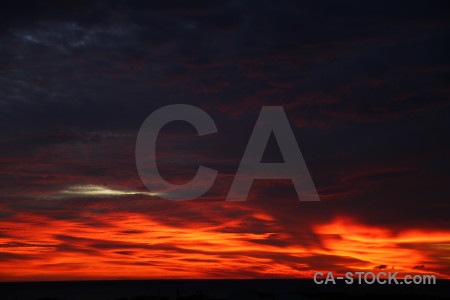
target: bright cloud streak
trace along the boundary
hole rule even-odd
[[[71,187],[56,194],[53,196],[60,197],[71,197],[94,196],[109,196],[132,195],[144,195],[155,196],[159,193],[144,192],[128,191],[124,191],[112,189],[103,186],[93,185],[77,185]]]

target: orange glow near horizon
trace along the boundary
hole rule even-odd
[[[229,220],[220,225],[172,226],[162,224],[141,213],[99,213],[95,220],[103,226],[88,225],[74,220],[57,220],[35,215],[21,214],[8,221],[0,221],[0,229],[4,234],[0,236],[1,258],[0,280],[9,281],[120,279],[181,279],[204,278],[310,278],[315,271],[332,271],[338,273],[345,269],[353,271],[372,271],[376,265],[385,265],[400,272],[436,274],[440,278],[449,278],[447,274],[436,271],[450,258],[445,257],[450,243],[450,233],[410,231],[393,234],[387,229],[369,227],[340,218],[331,223],[315,226],[314,231],[321,240],[323,247],[306,247],[293,243],[289,245],[280,246],[264,243],[273,233],[226,232],[225,228],[244,226],[239,219]],[[315,256],[336,258],[337,262],[330,262],[329,269],[322,268],[327,259],[319,266],[312,260]],[[255,211],[253,217],[262,222],[272,221],[272,216]],[[412,269],[417,265],[427,265],[425,270]]]
[[[386,229],[366,226],[359,224],[345,218],[338,218],[333,223],[317,226],[315,228],[315,232],[321,236],[325,246],[330,252],[336,255],[355,258],[385,266],[390,270],[394,270],[400,273],[427,273],[434,274],[442,278],[449,278],[449,275],[430,271],[428,269],[444,268],[449,261],[448,252],[441,250],[442,246],[446,245],[447,249],[450,245],[450,232],[441,232],[437,231],[429,232],[414,230],[405,231],[395,234]],[[367,265],[351,266],[359,271],[373,271],[375,265],[369,264]],[[413,267],[427,265],[427,269],[419,269]]]

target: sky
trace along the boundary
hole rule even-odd
[[[450,278],[449,129],[450,22],[448,1],[212,1],[13,1],[0,11],[0,281],[90,280],[103,279],[284,278],[310,278],[316,272],[397,271],[401,274],[433,274],[440,278]],[[225,201],[232,182],[260,112],[263,106],[283,106],[321,201],[311,202],[300,201],[290,180],[255,179],[247,201]],[[157,140],[157,164],[164,180],[178,184],[190,182],[201,164],[218,171],[218,177],[207,194],[192,200],[172,202],[145,188],[136,169],[135,147],[140,125],[153,111],[170,104],[194,104],[212,116],[219,132],[201,137],[187,122],[171,122],[162,129]],[[266,162],[282,162],[276,139],[270,139],[262,159]]]

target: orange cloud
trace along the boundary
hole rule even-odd
[[[263,224],[273,224],[276,220],[266,213],[253,209],[245,216],[229,218],[223,216],[220,223],[195,222],[167,225],[146,214],[126,212],[90,213],[96,224],[81,220],[59,220],[44,216],[22,213],[0,221],[0,281],[34,280],[129,279],[174,278],[296,278],[311,277],[314,271],[333,271],[338,273],[346,270],[359,271],[373,270],[376,265],[385,265],[403,273],[429,273],[444,277],[449,277],[439,269],[444,267],[450,243],[450,234],[446,232],[432,232],[410,231],[394,233],[388,229],[369,227],[341,218],[327,224],[312,226],[323,246],[306,247],[290,239],[290,234],[281,232],[275,227],[273,232],[256,233],[249,228],[248,218]],[[222,203],[223,213],[238,209],[234,204]],[[425,268],[413,268],[423,264]]]
[[[384,228],[372,227],[358,224],[349,219],[343,218],[338,218],[333,222],[328,224],[315,226],[315,232],[320,235],[326,249],[326,253],[332,253],[339,256],[356,258],[366,262],[362,264],[347,266],[360,271],[366,271],[371,270],[378,265],[385,265],[402,273],[418,273],[419,272],[435,274],[443,278],[449,278],[448,274],[440,273],[439,269],[444,268],[448,265],[449,259],[447,252],[442,249],[450,247],[450,232],[440,231],[427,232],[419,230],[411,230],[395,233],[388,229]],[[427,267],[422,269],[414,268],[418,265],[426,265]]]

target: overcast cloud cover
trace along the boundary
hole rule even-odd
[[[0,9],[0,264],[0,280],[26,280],[144,278],[229,278],[306,277],[313,271],[371,270],[381,264],[406,272],[424,264],[420,271],[450,277],[449,166],[449,121],[450,23],[448,1],[314,1],[310,3],[282,1],[15,1]],[[263,105],[283,105],[322,201],[317,203],[299,202],[290,181],[257,180],[247,202],[237,203],[224,201],[259,113]],[[136,136],[142,122],[151,112],[165,105],[182,103],[200,106],[215,119],[219,133],[198,138],[192,126],[176,123],[166,126],[158,140],[158,163],[165,179],[180,183],[189,181],[200,164],[219,170],[219,177],[211,190],[198,200],[176,202],[149,195],[137,174],[134,155]],[[273,139],[264,156],[269,162],[281,159]]]

